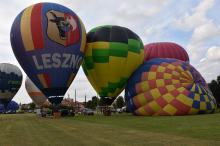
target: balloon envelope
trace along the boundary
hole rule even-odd
[[[85,29],[83,24],[77,15],[71,10],[61,5],[56,4],[52,3],[39,3],[26,8],[15,19],[11,29],[11,44],[15,55],[18,61],[28,76],[41,91],[48,97],[63,97],[68,88],[73,80],[78,70],[83,59],[86,40],[86,34]]]
[[[125,95],[127,104],[129,109],[136,115],[182,115],[204,113],[209,113],[213,112],[216,108],[216,101],[208,87],[205,81],[198,71],[188,63],[175,59],[165,59],[160,58],[156,59],[152,59],[146,62],[137,69],[129,80],[125,91]]]
[[[20,88],[22,83],[22,73],[18,67],[14,65],[7,63],[0,63],[0,102],[1,102],[6,105],[7,105],[15,95]]]
[[[178,59],[184,61],[188,61],[189,63],[189,57],[187,53],[184,48],[179,45],[175,43],[169,42],[158,42],[156,43],[151,43],[144,46],[144,60],[146,61],[155,58],[171,58]]]
[[[19,107],[18,103],[17,103],[14,101],[10,101],[7,106],[5,111],[5,107],[1,102],[0,105],[0,113],[2,113],[6,111],[10,111],[8,110],[13,111],[15,111],[19,109]]]
[[[19,109],[19,107],[18,103],[14,101],[10,101],[6,109],[7,111],[10,110],[15,111]]]
[[[45,95],[37,88],[31,80],[27,77],[25,81],[25,87],[27,91],[27,92],[33,101],[36,105],[41,106],[45,103],[47,99]]]
[[[133,72],[143,61],[144,54],[143,49],[143,44],[141,40],[135,33],[128,29],[124,27],[116,26],[102,26],[92,29],[87,35],[87,39],[86,52],[83,64],[83,69],[88,79],[100,97],[116,97],[120,94],[124,87],[128,79]]]

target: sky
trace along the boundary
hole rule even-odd
[[[144,44],[155,42],[174,42],[184,47],[189,54],[190,62],[202,75],[208,83],[220,74],[220,24],[219,14],[220,14],[220,0],[159,0],[113,0],[109,1],[99,0],[51,0],[43,2],[52,2],[60,4],[73,10],[82,20],[86,28],[87,32],[96,26],[105,25],[117,25],[126,27],[130,29],[140,36]],[[13,53],[10,42],[10,29],[15,18],[22,10],[31,5],[42,1],[40,0],[12,0],[8,1],[0,1],[0,18],[1,22],[0,33],[0,62],[16,64],[22,71],[24,78],[21,88],[15,96],[13,100],[19,103],[28,103],[32,101],[26,92],[24,84],[26,76],[25,72],[22,70]],[[87,100],[96,94],[83,72],[81,67],[76,77],[67,92],[65,96],[66,97],[74,98],[74,91],[77,90],[77,100],[83,101],[86,94]]]

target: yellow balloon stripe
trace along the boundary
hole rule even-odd
[[[86,47],[85,57],[92,56],[92,48],[93,44],[92,43],[88,43],[87,42]]]
[[[175,115],[175,114],[177,111],[177,109],[173,106],[170,104],[168,104],[162,109],[170,115]]]
[[[187,96],[186,96],[183,94],[179,94],[176,98],[176,99],[185,104],[189,106],[192,106],[193,102],[193,100]]]
[[[70,86],[72,82],[75,77],[75,74],[73,73],[71,73],[67,82],[67,87],[69,87]]]
[[[108,84],[109,79],[108,81],[109,76],[111,76],[109,72],[109,63],[95,63],[94,65],[94,69],[92,73],[94,75],[92,75],[94,78],[94,80],[98,87],[106,87]]]
[[[132,52],[128,52],[127,61],[126,59],[126,63],[125,66],[124,64],[125,68],[123,66],[124,70],[124,75],[127,77],[129,77],[133,72],[139,65],[140,64],[139,59],[139,57],[141,57],[140,55]]]
[[[86,46],[86,32],[85,27],[80,18],[78,16],[78,18],[80,22],[81,30],[81,34],[82,36],[81,39],[82,37],[80,50],[83,54],[85,52]]]
[[[127,59],[126,58],[118,57],[110,56],[109,59],[109,63],[108,67],[111,69],[107,71],[109,72],[108,79],[108,81],[114,82],[118,82],[120,81],[120,77],[127,77],[127,78],[129,77],[124,74],[125,70],[124,72],[124,67],[127,61]]]
[[[91,43],[92,45],[92,49],[109,49],[110,45],[109,47],[109,42],[95,42]]]
[[[32,38],[31,27],[31,14],[33,7],[34,6],[29,6],[31,7],[26,8],[23,13],[21,17],[20,27],[22,39],[25,50],[28,51],[34,50],[34,46]]]
[[[48,88],[48,86],[47,85],[43,74],[38,74],[38,76],[37,74],[38,78],[43,86],[44,88]]]
[[[189,114],[196,114],[200,111],[197,109],[193,108],[192,107],[188,113]]]

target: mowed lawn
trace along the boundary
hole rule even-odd
[[[178,145],[185,146],[196,145],[200,146],[205,145],[215,146],[220,146],[220,113],[215,114],[188,116],[166,117],[138,117],[127,114],[117,114],[107,117],[102,115],[90,116],[83,116],[67,117],[58,119],[42,118],[37,117],[33,114],[0,115],[0,146],[11,146],[16,145],[27,146],[31,145],[48,146],[61,146],[65,145],[74,146],[82,146],[86,145],[91,146],[137,146],[142,145],[146,146],[169,145]]]

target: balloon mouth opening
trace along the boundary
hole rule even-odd
[[[48,99],[53,98],[63,98],[65,96],[61,95],[56,95],[58,96],[49,96]]]
[[[115,99],[117,97],[111,97],[105,96],[101,96],[99,97],[104,98]]]
[[[51,88],[44,88],[40,90],[44,93],[45,96],[49,98],[52,97],[63,97],[65,94],[68,88],[66,87],[55,87]]]
[[[55,96],[50,96],[48,97],[48,101],[53,105],[59,105],[62,101],[64,97],[65,96],[57,95]]]
[[[117,97],[112,97],[104,96],[100,96],[103,100],[105,105],[111,105],[114,101],[116,98]]]

